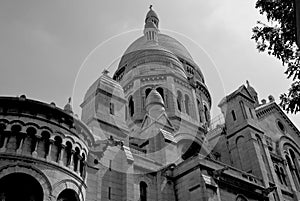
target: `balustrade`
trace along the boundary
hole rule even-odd
[[[82,177],[84,177],[85,173],[85,163],[86,158],[84,153],[82,149],[76,146],[76,147],[69,141],[65,141],[60,137],[51,135],[48,131],[44,131],[40,132],[36,129],[32,127],[28,127],[27,129],[22,132],[21,130],[21,126],[11,127],[11,131],[3,129],[0,124],[0,153],[23,155],[29,156],[40,160],[44,160],[51,163],[55,163],[60,166],[64,167]]]

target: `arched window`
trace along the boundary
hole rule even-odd
[[[147,187],[148,187],[146,183],[143,181],[141,181],[140,184],[140,201],[147,201]]]
[[[280,167],[280,174],[282,178],[283,184],[287,186],[286,176],[284,171],[282,167]]]
[[[231,112],[233,120],[234,121],[236,121],[236,116],[234,110],[231,111]]]
[[[132,117],[134,113],[134,102],[132,96],[130,96],[129,99],[128,103],[129,102],[128,108],[129,106],[129,115]]]
[[[208,109],[206,105],[204,105],[204,113],[206,122],[209,122],[209,118]]]
[[[164,101],[165,101],[164,98],[164,92],[163,88],[159,87],[156,89],[159,94],[160,94]]]
[[[70,189],[66,189],[62,191],[59,195],[57,199],[57,201],[78,201],[80,200],[78,195],[74,190]]]
[[[241,108],[244,119],[247,119],[247,115],[245,109],[245,107],[243,101],[240,101],[239,103]]]
[[[40,184],[36,177],[34,177],[28,174],[20,173],[13,173],[5,176],[0,179],[0,200],[3,201],[30,200],[39,201],[44,200],[44,197],[43,188]]]
[[[251,118],[253,118],[253,114],[251,108],[247,108],[249,109],[249,111]]]
[[[289,150],[291,158],[293,164],[294,170],[297,180],[297,181],[299,185],[299,191],[300,189],[300,176],[298,170],[299,172],[299,167],[297,159],[294,152],[291,150]]]
[[[110,111],[110,114],[113,115],[114,115],[115,111],[114,113],[114,103],[110,103],[110,109],[109,107]]]
[[[151,88],[147,88],[145,91],[145,96],[147,99],[147,97],[151,91]]]
[[[177,106],[179,111],[181,111],[182,105],[181,106],[182,100],[182,95],[180,91],[177,91]]]
[[[288,167],[290,171],[294,182],[297,189],[298,190],[300,190],[299,185],[299,181],[297,177],[297,170],[296,170],[294,165],[291,159],[287,154],[286,157],[286,162],[287,160]]]
[[[78,171],[79,167],[77,166],[79,166],[80,152],[79,148],[77,146],[75,149],[75,153],[73,155],[74,169],[75,172]]]
[[[71,142],[67,141],[66,144],[66,149],[65,147],[66,153],[66,166],[70,166],[71,159],[72,155],[72,146]]]
[[[185,109],[187,114],[190,115],[190,113],[189,108],[190,110],[189,106],[190,102],[189,104],[189,97],[186,93],[185,95]]]
[[[199,99],[197,99],[197,104],[198,108],[199,120],[201,124],[203,120],[202,119],[201,110],[200,106],[201,107]]]
[[[277,176],[279,181],[280,181],[281,184],[283,184],[283,183],[280,172],[279,168],[276,164],[275,167],[275,172]]]

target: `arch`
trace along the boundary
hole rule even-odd
[[[42,158],[46,158],[47,155],[49,151],[50,145],[50,139],[49,141],[51,134],[47,131],[49,130],[43,130],[41,133],[41,137],[38,144],[37,148],[37,152],[38,156]]]
[[[178,89],[177,94],[177,107],[180,112],[182,111],[182,94]]]
[[[275,172],[277,176],[277,177],[281,184],[283,184],[283,182],[279,168],[276,164],[275,167]]]
[[[140,193],[140,201],[147,201],[147,192],[148,184],[147,186],[146,182],[142,181],[139,183]]]
[[[157,90],[157,91],[161,96],[164,102],[165,102],[164,91],[165,90],[161,87],[159,87],[155,89]]]
[[[204,105],[204,114],[206,122],[209,122],[209,113],[208,109],[206,105]]]
[[[286,175],[283,168],[281,166],[279,169],[281,177],[282,177],[283,184],[287,186]]]
[[[247,119],[247,116],[245,108],[244,103],[243,101],[239,101],[240,106],[241,108],[242,114],[244,119]]]
[[[52,194],[55,199],[54,200],[58,198],[61,192],[62,192],[67,189],[70,189],[77,193],[78,196],[80,201],[83,201],[84,199],[84,195],[82,190],[86,188],[86,186],[82,184],[82,185],[77,184],[75,181],[68,179],[55,183],[53,186],[53,189]]]
[[[51,153],[50,153],[52,161],[58,162],[60,153],[61,153],[62,145],[61,147],[62,142],[62,138],[61,137],[57,135],[57,136],[54,137],[54,142],[51,147]]]
[[[190,115],[190,102],[189,97],[186,93],[185,96],[185,109],[187,114]]]
[[[65,189],[58,195],[57,200],[58,201],[80,201],[78,194],[72,189]]]
[[[75,152],[73,155],[74,171],[76,172],[79,168],[80,162],[80,149],[77,147],[75,147]]]
[[[234,110],[232,110],[231,113],[233,121],[236,121],[236,116]]]
[[[147,97],[151,91],[153,89],[149,88],[146,88],[145,93],[145,98],[147,98]]]
[[[65,158],[66,156],[65,160],[65,164],[67,167],[71,165],[70,162],[71,164],[72,151],[72,147],[73,149],[72,143],[69,141],[66,142],[65,153],[66,151]]]
[[[299,182],[299,178],[297,176],[296,170],[294,165],[293,162],[288,154],[284,156],[286,157],[285,158],[287,162],[288,168],[291,174],[292,178],[292,179],[294,182],[295,186],[298,191],[300,190]]]
[[[131,117],[134,115],[134,103],[133,98],[131,95],[128,100],[128,105],[130,118]]]
[[[43,200],[46,201],[50,201],[51,199],[51,194],[52,190],[51,185],[48,179],[43,172],[31,166],[23,165],[24,164],[19,164],[17,165],[9,165],[5,166],[0,169],[0,180],[4,177],[11,174],[16,173],[21,173],[29,175],[35,178],[41,186],[43,190]]]
[[[294,141],[295,140],[291,138],[285,135],[286,136],[281,136],[281,137],[279,141],[279,150],[281,154],[282,158],[283,157],[285,156],[284,149],[285,151],[285,147],[291,147],[295,153],[296,152],[299,156],[300,154],[300,152],[297,150],[300,150],[300,148],[298,144]]]
[[[201,124],[203,122],[202,118],[201,109],[201,104],[199,99],[197,99],[197,104],[198,110],[199,120]]]
[[[244,136],[241,136],[241,135],[236,138],[236,143],[238,158],[239,159],[237,163],[239,164],[236,164],[240,166],[238,167],[243,170],[244,170],[243,166],[244,152],[244,140],[245,142]]]
[[[12,173],[8,175],[7,175],[0,179],[0,195],[4,196],[4,200],[9,201],[21,200],[28,201],[34,200],[37,201],[43,201],[44,196],[43,189],[39,182],[32,176],[27,174],[21,173]]]

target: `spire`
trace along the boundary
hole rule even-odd
[[[159,117],[162,113],[163,112],[165,111],[163,98],[162,97],[154,87],[149,94],[146,99],[146,110],[151,117],[155,119]]]
[[[158,42],[158,38],[157,33],[159,32],[158,28],[159,20],[157,15],[152,9],[152,5],[150,5],[149,10],[146,16],[144,30],[144,34],[147,40],[147,41]]]
[[[255,102],[255,107],[259,105],[258,97],[258,93],[256,91],[250,84],[248,80],[246,80],[247,89],[251,95]]]
[[[151,105],[162,105],[160,106],[164,107],[164,102],[161,96],[157,91],[155,88],[153,88],[147,97],[146,102],[146,108]]]

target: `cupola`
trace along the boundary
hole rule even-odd
[[[158,43],[158,32],[159,32],[158,28],[158,24],[159,20],[156,13],[152,10],[152,5],[151,5],[149,10],[146,16],[144,30],[144,34],[147,40],[147,41],[151,41],[157,43]]]

